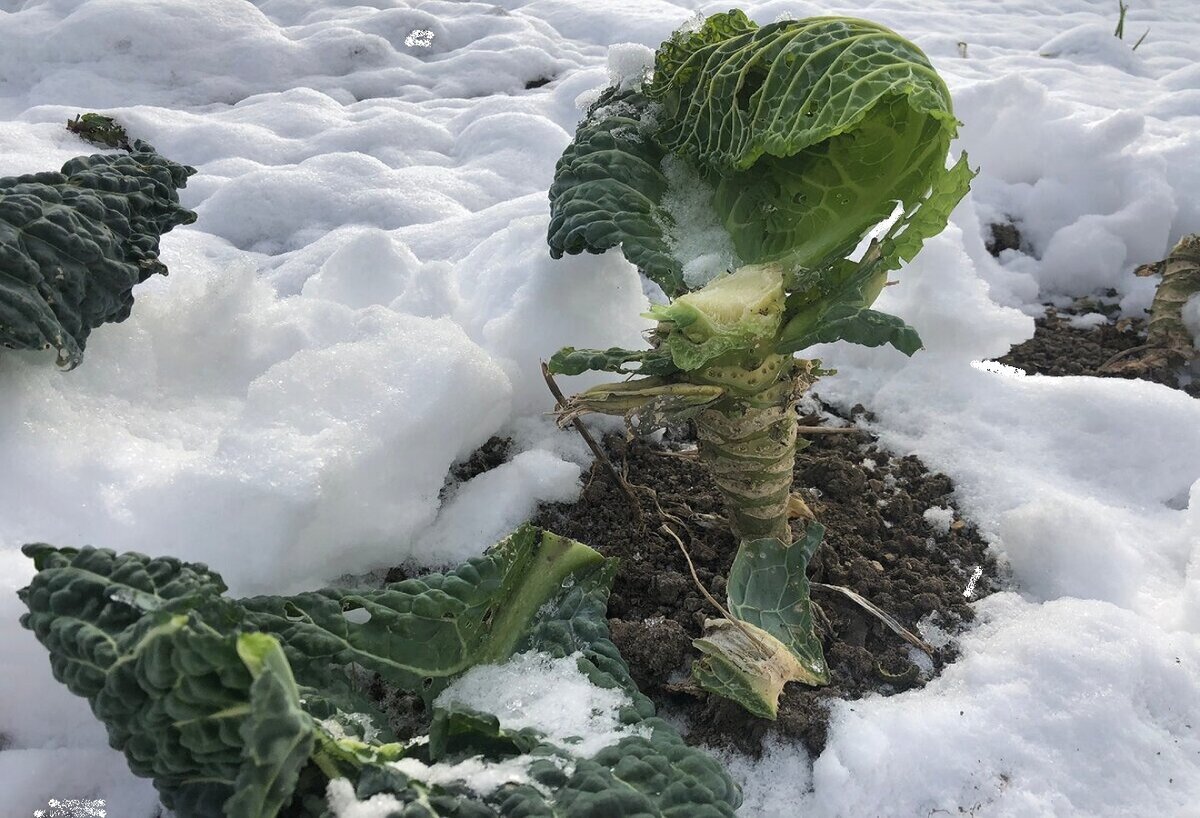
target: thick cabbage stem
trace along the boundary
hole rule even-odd
[[[789,515],[793,470],[797,448],[796,400],[813,381],[806,361],[793,361],[790,356],[771,355],[756,371],[730,367],[708,367],[691,375],[697,379],[725,388],[724,396],[696,415],[700,459],[709,471],[725,501],[733,532],[740,542],[772,537],[790,544]]]

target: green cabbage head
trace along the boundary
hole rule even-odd
[[[685,273],[687,245],[701,227],[681,219],[671,200],[694,189],[712,191],[707,204],[729,250],[728,267],[771,264],[782,271],[787,298],[774,346],[777,353],[794,352],[812,344],[844,339],[873,346],[888,343],[910,354],[921,346],[916,333],[897,318],[869,310],[891,271],[913,257],[925,239],[941,231],[972,177],[964,157],[948,169],[947,157],[957,126],[948,89],[918,47],[882,25],[838,16],[787,20],[760,27],[736,10],[709,17],[698,27],[680,29],[656,51],[652,76],[640,85],[608,88],[591,108],[559,162],[550,195],[551,215],[548,239],[552,256],[620,247],[627,258],[674,299],[708,282]],[[690,370],[689,361],[675,361],[681,370]],[[865,239],[878,227],[872,242],[863,250]]]

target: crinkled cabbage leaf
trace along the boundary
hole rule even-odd
[[[714,760],[684,743],[636,688],[608,633],[605,608],[615,563],[578,543],[526,525],[482,556],[451,571],[358,591],[329,589],[293,596],[228,599],[221,578],[201,564],[91,548],[24,547],[39,571],[20,595],[29,610],[21,619],[48,650],[54,675],[74,693],[86,698],[136,775],[152,778],[164,803],[181,818],[261,818],[332,815],[326,796],[332,781],[362,800],[383,793],[396,800],[404,818],[527,816],[732,816],[741,799],[737,788]],[[592,683],[628,694],[619,721],[633,729],[591,758],[577,758],[528,729],[509,735],[489,713],[435,706],[434,698],[453,678],[475,665],[497,663],[527,650],[576,659]],[[420,695],[434,708],[430,736],[399,742],[381,712],[359,692],[353,680],[367,670],[397,689]],[[527,778],[478,794],[466,783],[433,783],[393,764],[411,758],[424,765],[521,760]]]
[[[0,178],[0,345],[18,349],[56,349],[58,365],[69,370],[80,363],[90,331],[105,323],[124,321],[130,314],[133,302],[132,288],[154,274],[168,272],[159,259],[159,238],[173,227],[195,221],[196,214],[180,206],[178,193],[195,169],[163,158],[146,142],[136,141],[128,153],[84,156],[69,160],[60,171]]]

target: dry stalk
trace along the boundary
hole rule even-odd
[[[598,444],[587,429],[584,423],[577,417],[572,417],[571,423],[591,450],[596,458],[603,466],[613,481],[624,494],[631,504],[635,511],[638,519],[643,518],[643,510],[641,504],[629,483],[622,474],[618,472],[603,450]],[[555,381],[546,363],[542,362],[541,367],[545,381],[556,401],[556,406],[559,411],[567,410],[567,400]]]
[[[934,652],[933,647],[900,624],[895,618],[869,600],[847,587],[817,582],[810,582],[811,587],[828,589],[836,591],[844,595],[862,607],[881,621],[890,629],[906,641],[932,657]]]

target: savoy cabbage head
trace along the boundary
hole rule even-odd
[[[157,273],[168,272],[158,258],[160,237],[175,226],[195,222],[196,214],[180,206],[178,193],[195,169],[163,158],[147,143],[135,140],[128,153],[84,156],[69,160],[60,171],[0,178],[0,345],[17,349],[56,349],[58,365],[69,370],[80,363],[89,333],[101,324],[126,320],[133,305],[132,287]]]
[[[55,678],[87,700],[136,775],[152,778],[165,804],[180,818],[333,818],[350,800],[385,799],[402,818],[596,818],[731,818],[742,796],[716,761],[684,743],[635,686],[609,637],[605,609],[615,562],[576,542],[528,526],[455,570],[362,590],[328,589],[284,597],[227,598],[221,578],[203,565],[101,549],[25,546],[39,571],[20,595],[29,610],[21,619],[48,650]],[[531,651],[574,660],[591,683],[623,694],[615,741],[588,755],[576,754],[530,727],[507,731],[495,716],[437,696],[464,671]],[[387,686],[421,696],[433,712],[429,734],[398,740],[383,713],[360,693],[355,682],[363,673],[376,674]],[[498,787],[480,788],[446,773],[456,766],[479,769],[493,764],[520,774]]]
[[[677,224],[665,200],[671,190],[663,160],[683,161],[713,191],[710,204],[736,252],[736,266],[771,263],[783,270],[788,303],[778,351],[795,351],[813,343],[851,332],[843,307],[864,310],[877,295],[889,271],[914,256],[924,239],[939,232],[972,178],[964,157],[948,169],[945,160],[957,126],[948,89],[918,47],[881,25],[853,18],[825,17],[783,21],[759,27],[738,10],[709,17],[696,30],[681,29],[657,49],[652,77],[640,85],[609,87],[591,107],[558,164],[550,193],[551,215],[548,239],[552,256],[617,248],[673,299],[699,286],[688,282],[672,244],[691,225]],[[896,215],[863,264],[846,261],[872,229]],[[915,337],[870,333],[871,316],[862,316],[862,341],[892,342],[911,353]],[[818,333],[822,323],[836,323],[840,329]]]

